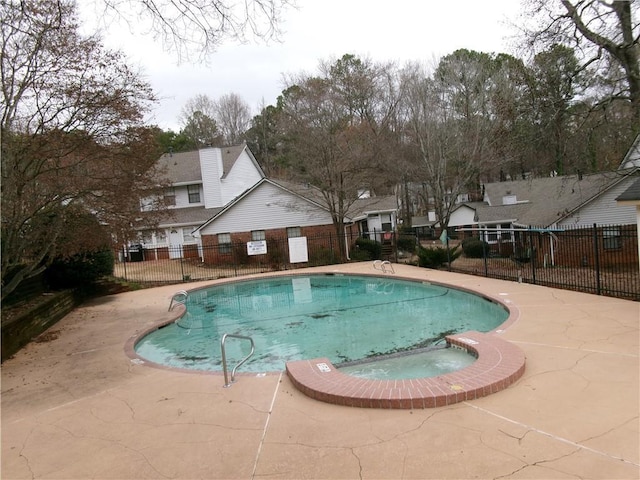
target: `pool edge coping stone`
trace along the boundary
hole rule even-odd
[[[505,389],[514,383],[525,373],[525,354],[519,347],[495,335],[473,331],[446,336],[447,345],[465,349],[478,358],[472,365],[448,374],[417,379],[397,380],[375,380],[352,376],[342,372],[333,365],[329,359],[323,357],[312,359],[286,362],[286,372],[293,384],[304,394],[314,399],[333,404],[358,407],[402,409],[428,408],[444,406],[493,394]],[[357,380],[358,388],[353,387]]]

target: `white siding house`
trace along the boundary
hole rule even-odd
[[[592,199],[586,202],[574,211],[568,214],[557,223],[558,226],[569,228],[575,225],[589,225],[593,224],[612,225],[627,225],[636,222],[636,214],[634,206],[618,205],[615,199],[618,197],[633,184],[637,176],[630,175]]]
[[[189,256],[199,256],[200,242],[194,231],[217,213],[232,200],[264,178],[264,173],[246,145],[218,148],[207,148],[194,151],[163,155],[158,162],[161,169],[165,171],[171,185],[165,192],[165,199],[168,210],[166,218],[160,221],[157,229],[141,231],[141,241],[146,253],[146,259]]]
[[[476,223],[476,212],[474,208],[467,204],[461,204],[452,211],[450,217],[448,226],[452,228],[468,226]]]
[[[270,230],[287,228],[292,226],[303,227],[326,225],[332,225],[332,218],[327,209],[284,188],[273,181],[265,178],[244,194],[229,204],[208,221],[198,228],[199,236],[214,235],[222,233],[230,233],[249,232],[255,230]]]
[[[624,158],[619,168],[620,169],[624,169],[636,167],[640,167],[640,134],[636,136],[636,137],[632,145],[627,153]]]

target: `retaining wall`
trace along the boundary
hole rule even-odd
[[[32,308],[27,310],[18,316],[7,319],[3,318],[1,325],[1,361],[3,362],[12,356],[32,340],[60,320],[82,302],[83,297],[78,293],[71,290],[52,294],[47,300],[40,302]]]

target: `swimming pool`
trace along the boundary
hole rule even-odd
[[[508,311],[500,305],[483,297],[445,286],[386,277],[324,274],[287,276],[229,282],[190,292],[187,303],[187,313],[175,322],[158,329],[140,339],[134,346],[139,357],[164,366],[209,371],[221,371],[220,339],[225,334],[250,336],[255,342],[255,355],[241,368],[243,372],[283,371],[286,362],[324,356],[335,364],[370,359],[440,344],[445,335],[473,330],[485,332],[495,329],[507,319]],[[227,360],[231,366],[249,353],[249,342],[227,340]]]

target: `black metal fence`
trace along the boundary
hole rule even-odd
[[[640,272],[638,258],[637,227],[633,225],[619,226],[594,225],[590,227],[559,231],[541,229],[517,230],[504,230],[496,233],[477,259],[463,254],[444,268],[457,272],[636,300],[640,300]],[[418,258],[410,247],[420,242],[417,236],[398,235],[387,232],[372,232],[364,235],[368,240],[361,244],[357,235],[339,236],[332,234],[305,237],[305,252],[295,251],[297,247],[286,238],[267,238],[264,245],[242,243],[208,246],[187,245],[175,247],[142,248],[117,252],[114,276],[130,282],[151,285],[208,280],[252,274],[383,258],[396,262],[418,264]],[[439,239],[420,241],[425,248],[444,247]],[[449,243],[451,248],[464,240],[460,238]],[[474,235],[467,232],[459,237]]]
[[[194,245],[147,247],[137,246],[116,252],[116,262],[113,275],[126,281],[150,285],[217,279],[244,275],[342,263],[348,261],[346,255],[347,247],[352,254],[356,251],[356,258],[367,261],[370,257],[357,256],[356,235],[340,236],[332,234],[305,237],[303,248],[297,240],[285,238],[267,238],[263,245],[258,242],[198,246]]]
[[[637,225],[595,225],[567,230],[553,230],[538,228],[505,230],[493,232],[493,243],[484,244],[482,258],[473,258],[463,255],[450,264],[450,270],[458,272],[578,291],[635,300],[640,300],[640,269],[638,259]]]

